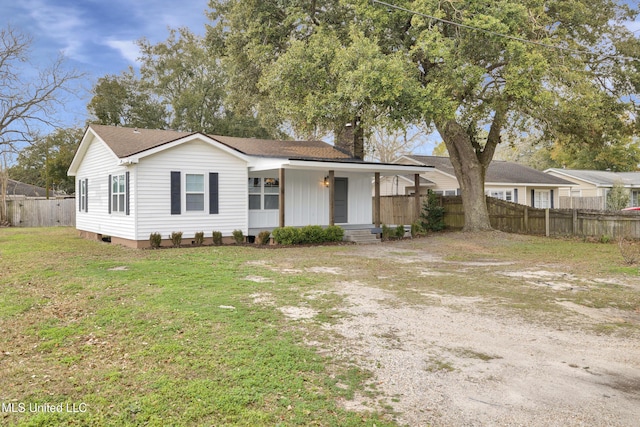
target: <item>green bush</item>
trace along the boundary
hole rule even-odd
[[[172,243],[174,247],[180,247],[182,241],[182,237],[183,233],[181,232],[172,232],[170,236]]]
[[[415,222],[411,224],[411,234],[412,238],[415,237],[422,235],[424,233],[424,229],[423,229],[421,224],[419,221],[415,221]]]
[[[284,245],[289,245],[296,244],[300,243],[301,237],[299,229],[289,226],[276,228],[272,231],[272,235],[276,243]]]
[[[269,244],[271,233],[272,232],[267,231],[263,231],[258,234],[257,243],[262,245],[266,245]]]
[[[161,246],[162,240],[161,234],[156,232],[157,233],[151,233],[149,239],[151,248],[157,249]]]
[[[325,240],[327,242],[339,242],[343,240],[344,236],[344,230],[342,227],[335,225],[326,227],[324,230]]]
[[[318,225],[309,225],[303,227],[299,229],[300,235],[300,243],[311,244],[317,243],[321,243],[326,241],[326,235],[323,228]]]
[[[213,244],[217,246],[222,244],[222,233],[218,231],[214,231],[213,230],[212,235]]]
[[[390,227],[389,227],[384,224],[382,224],[382,229],[381,236],[382,240],[390,240],[394,234],[394,230]]]
[[[196,246],[200,246],[203,244],[204,238],[204,232],[200,231],[202,232],[196,232],[195,235],[194,239],[194,243]]]
[[[399,239],[403,239],[405,234],[405,230],[404,225],[397,225],[395,232],[395,237]]]
[[[439,231],[444,229],[444,207],[441,207],[439,197],[429,189],[427,199],[423,204],[422,211],[420,217],[421,224],[424,230],[429,231]]]
[[[234,240],[236,244],[240,244],[244,243],[245,240],[244,235],[242,230],[237,229],[232,232],[232,233]]]

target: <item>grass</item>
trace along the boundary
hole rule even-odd
[[[352,397],[357,390],[364,389],[367,374],[353,367],[331,364],[303,343],[303,332],[292,327],[276,307],[249,304],[249,293],[269,291],[281,304],[299,303],[290,291],[317,288],[322,280],[313,274],[283,275],[249,264],[258,255],[269,261],[278,256],[272,251],[243,247],[215,247],[142,251],[78,239],[72,229],[0,229],[1,356],[0,401],[26,404],[26,412],[0,413],[3,425],[281,425],[391,425],[381,414],[348,412],[340,407],[338,400]],[[274,278],[274,283],[254,283],[242,279],[251,273]],[[66,406],[64,412],[29,411],[45,404]],[[343,389],[326,379],[333,376],[347,385]],[[82,407],[84,412],[66,412],[67,407]],[[319,297],[318,305],[327,303]]]
[[[567,301],[596,309],[610,307],[630,314],[640,311],[640,296],[636,288],[614,284],[618,281],[638,281],[638,269],[624,265],[616,245],[490,233],[478,234],[444,233],[418,239],[386,243],[379,247],[333,246],[269,249],[235,245],[159,250],[137,250],[80,239],[73,230],[65,228],[0,230],[0,403],[25,403],[27,412],[0,412],[0,423],[10,425],[130,425],[341,425],[394,425],[392,410],[383,406],[368,413],[347,411],[338,403],[361,395],[373,399],[377,392],[371,385],[372,373],[359,368],[347,355],[338,360],[304,343],[315,342],[319,350],[334,339],[323,325],[340,321],[345,315],[343,298],[336,290],[342,281],[357,281],[392,292],[398,299],[384,304],[440,304],[433,294],[449,298],[450,307],[464,309],[464,298],[472,298],[475,309],[523,317],[532,322],[563,326],[569,313],[556,302]],[[502,275],[501,272],[540,270],[567,273],[581,290],[552,289],[545,282]],[[602,323],[589,326],[598,333],[638,335],[637,323]],[[277,308],[286,306],[311,308],[319,313],[312,319],[289,319]],[[29,405],[83,405],[84,412],[28,412]],[[451,362],[434,356],[424,368],[431,372],[456,370]],[[469,349],[458,349],[456,356],[487,361],[496,356]],[[401,344],[392,332],[378,333],[391,347]],[[270,303],[254,303],[255,295],[264,296]],[[595,282],[595,278],[609,278],[612,282]],[[318,272],[317,267],[327,267],[330,272]],[[421,275],[425,268],[436,275]],[[264,278],[259,283],[248,278]]]

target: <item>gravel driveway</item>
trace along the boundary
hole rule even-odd
[[[393,417],[398,423],[414,426],[640,426],[640,346],[638,332],[640,313],[610,309],[594,309],[558,298],[558,308],[566,320],[550,322],[527,319],[497,305],[487,304],[489,296],[455,296],[433,291],[428,285],[448,275],[462,274],[468,281],[486,280],[488,268],[494,268],[502,281],[511,280],[516,286],[543,283],[545,292],[579,292],[602,278],[589,280],[537,266],[528,268],[503,261],[494,261],[449,263],[446,270],[437,269],[445,261],[428,250],[416,250],[415,244],[402,242],[378,247],[355,247],[348,256],[376,261],[394,257],[417,277],[413,284],[416,300],[399,296],[393,287],[382,288],[357,279],[357,272],[326,265],[328,291],[344,297],[338,321],[322,325],[331,339],[308,343],[341,360],[349,360],[372,373],[371,383],[381,394],[372,399],[360,396],[343,404],[349,408],[359,410],[380,410],[382,406],[392,407]],[[627,333],[599,333],[592,325],[617,321],[632,325]],[[619,286],[634,286],[640,292],[640,283],[634,278]],[[309,320],[315,312],[307,311],[297,318]],[[284,313],[295,320],[296,313]],[[388,281],[393,282],[397,277],[388,276]]]

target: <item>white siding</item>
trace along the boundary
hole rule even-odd
[[[192,141],[141,159],[137,167],[135,187],[141,190],[137,201],[138,211],[136,240],[148,240],[151,233],[160,232],[163,238],[168,238],[173,231],[183,231],[183,238],[192,238],[196,232],[204,231],[205,237],[210,236],[212,231],[220,231],[225,236],[230,236],[236,228],[248,234],[248,198],[247,183],[248,175],[246,162],[202,141]],[[205,212],[185,212],[185,198],[184,194],[185,176],[187,174],[205,174]],[[171,215],[171,184],[170,175],[171,171],[181,171],[181,190],[182,207],[180,215]],[[208,173],[219,173],[219,214],[208,214]]]
[[[130,195],[130,215],[126,217],[125,213],[109,214],[108,209],[109,184],[108,179],[109,174],[123,174],[129,169],[117,165],[118,159],[100,140],[94,139],[90,144],[75,177],[76,185],[76,195],[79,195],[78,181],[88,179],[88,207],[87,212],[80,212],[76,202],[76,229],[110,236],[115,236],[129,239],[133,239],[135,235],[135,193],[132,188]],[[134,181],[135,172],[130,169],[130,181]]]
[[[323,185],[324,178],[328,175],[328,171],[315,171],[293,170],[287,169],[285,173],[285,224],[288,226],[329,225],[329,189]],[[367,173],[347,173],[335,172],[335,178],[344,177],[348,178],[348,224],[372,224],[372,210],[371,197],[373,174]],[[279,219],[278,210],[269,211],[250,211],[250,228],[264,228],[277,227]],[[250,177],[278,177],[278,171],[269,171],[271,172],[251,173]]]

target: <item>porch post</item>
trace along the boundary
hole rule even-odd
[[[418,173],[414,174],[414,181],[415,191],[414,195],[415,207],[415,216],[414,221],[415,221],[419,220],[420,216],[421,209],[420,196],[420,175],[421,174]]]
[[[329,173],[329,225],[335,225],[335,174],[333,170],[330,170]]]
[[[381,208],[380,191],[380,173],[375,171],[374,180],[374,224],[376,228],[380,227],[380,212]]]
[[[285,227],[285,169],[280,167],[279,172],[279,227]]]

